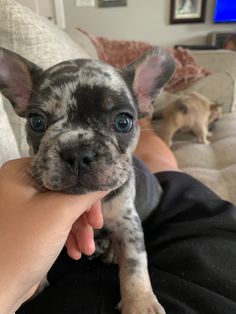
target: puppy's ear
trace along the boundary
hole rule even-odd
[[[25,116],[26,109],[28,105],[31,93],[33,89],[35,82],[39,76],[42,71],[39,67],[22,57],[4,48],[0,48],[0,92],[10,101],[14,108],[17,114],[23,117]]]
[[[161,48],[157,47],[148,51],[135,61],[122,70],[122,73],[129,84],[131,84],[134,94],[135,95],[141,116],[145,116],[152,111],[152,103],[155,98],[161,89],[172,76],[175,71],[175,62],[168,52]]]

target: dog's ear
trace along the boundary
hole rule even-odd
[[[42,71],[39,67],[22,57],[15,53],[3,48],[0,48],[0,92],[10,101],[14,108],[17,114],[23,117],[25,116],[25,112],[30,98],[31,93],[34,87],[34,84],[37,79]]]
[[[144,54],[138,59],[132,63],[122,70],[122,73],[127,82],[131,85],[139,107],[139,110],[142,116],[146,115],[152,111],[152,103],[161,89],[172,76],[175,71],[175,62],[174,60],[167,51],[159,47],[155,47]]]

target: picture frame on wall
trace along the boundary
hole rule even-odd
[[[201,23],[205,21],[206,1],[207,0],[171,0],[170,5],[171,3],[170,12],[170,24],[193,23]]]
[[[102,8],[107,7],[113,7],[126,6],[127,4],[127,0],[98,0],[98,6]]]

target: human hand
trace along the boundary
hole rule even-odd
[[[65,244],[69,256],[74,259],[78,259],[81,257],[81,253],[88,255],[90,255],[95,252],[94,234],[93,230],[102,228],[103,223],[103,219],[101,209],[101,201],[99,200],[93,204],[86,212],[75,221],[72,227],[69,235]]]
[[[30,158],[25,158],[12,161],[5,164],[0,170],[0,257],[0,310],[1,314],[6,314],[14,312],[23,302],[33,295],[41,280],[45,276],[66,243],[69,255],[79,259],[81,252],[89,254],[93,252],[94,247],[93,238],[92,227],[101,227],[102,223],[102,219],[99,202],[101,198],[105,196],[106,192],[96,192],[79,196],[53,192],[40,192],[35,188],[33,183],[26,172],[30,164]],[[91,210],[83,215],[89,209]]]

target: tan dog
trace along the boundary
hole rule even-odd
[[[158,113],[163,117],[163,122],[162,127],[160,131],[160,136],[170,147],[172,144],[172,138],[175,133],[180,130],[186,131],[187,130],[191,130],[196,136],[199,143],[209,144],[208,138],[213,134],[209,130],[209,126],[215,121],[219,119],[221,115],[221,109],[219,104],[212,103],[209,99],[204,96],[196,92],[192,92],[187,95],[182,95],[176,98],[163,108],[162,107],[161,112]]]

